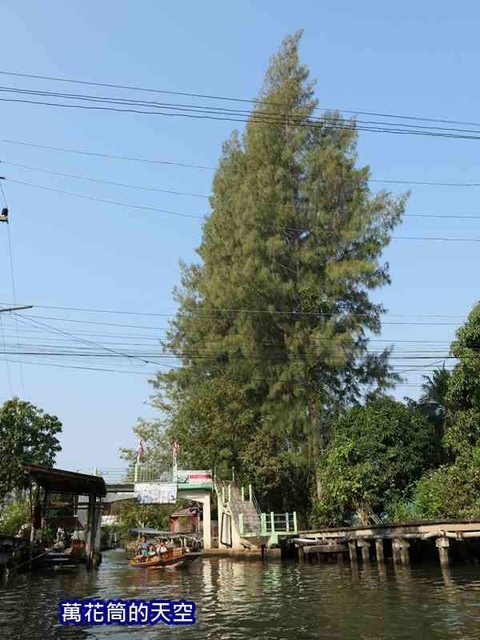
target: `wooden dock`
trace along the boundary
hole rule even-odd
[[[439,561],[442,566],[448,565],[451,559],[451,551],[465,558],[468,543],[478,543],[478,549],[480,554],[480,521],[443,521],[418,522],[318,529],[301,531],[294,535],[283,535],[280,541],[283,556],[287,557],[293,554],[301,563],[327,556],[337,556],[339,560],[348,554],[351,564],[360,560],[364,563],[376,562],[381,563],[390,558],[396,564],[409,565],[412,545],[416,548],[417,555],[431,551],[433,543]]]

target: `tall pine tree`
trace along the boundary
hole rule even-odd
[[[382,307],[370,300],[370,292],[389,283],[388,266],[381,262],[381,254],[404,210],[405,198],[369,192],[369,167],[356,168],[356,133],[354,121],[345,121],[337,112],[316,116],[317,106],[307,68],[299,62],[298,50],[301,33],[285,39],[279,53],[272,58],[259,99],[255,104],[242,137],[236,131],[225,145],[213,183],[212,212],[204,224],[198,264],[182,265],[182,284],[175,294],[180,307],[164,347],[178,356],[181,366],[157,377],[154,383],[158,400],[166,411],[169,437],[180,439],[191,463],[235,467],[255,481],[257,491],[272,508],[305,505],[310,495],[320,497],[322,489],[317,472],[319,453],[328,446],[330,418],[364,396],[388,388],[395,381],[388,365],[388,352],[369,353],[367,336],[380,332]]]

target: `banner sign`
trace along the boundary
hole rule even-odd
[[[135,497],[140,504],[175,504],[177,497],[177,487],[176,483],[135,483],[134,488]]]
[[[197,485],[207,485],[212,484],[212,475],[211,471],[201,470],[178,470],[178,482],[182,484],[186,484],[194,486]]]

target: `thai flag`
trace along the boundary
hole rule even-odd
[[[140,440],[139,443],[137,453],[137,461],[138,463],[145,454],[145,451],[144,446],[142,440]]]

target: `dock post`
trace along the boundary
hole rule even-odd
[[[286,532],[289,532],[289,515],[288,511],[285,515],[286,521]]]
[[[302,545],[298,545],[297,547],[298,551],[298,558],[299,562],[304,563],[308,560],[304,551],[304,547]]]
[[[377,563],[383,563],[384,561],[384,542],[382,538],[377,538],[375,541],[376,557]]]
[[[449,565],[449,549],[450,543],[448,537],[441,537],[436,539],[436,546],[438,550],[440,563],[441,566],[444,567]]]
[[[245,500],[245,491],[243,485],[241,488],[241,499],[243,503]]]
[[[253,494],[252,490],[252,486],[250,483],[248,486],[249,498],[249,502],[250,502],[254,501],[252,499],[252,494]]]
[[[348,540],[348,543],[349,555],[351,563],[356,563],[357,561],[357,551],[356,540],[354,539],[350,539],[352,540]]]
[[[362,560],[364,564],[366,564],[370,563],[370,540],[361,539],[357,541],[358,546],[361,548]]]
[[[293,528],[294,533],[297,533],[298,530],[297,525],[297,514],[295,510],[293,513],[293,524],[294,530]]]
[[[87,523],[86,540],[87,569],[92,569],[94,566],[95,538],[96,528],[95,529],[96,501],[95,495],[91,494],[88,497]]]
[[[410,564],[410,559],[409,550],[410,544],[407,540],[403,539],[401,542],[400,553],[400,557],[402,564],[406,566]]]
[[[400,564],[401,562],[399,548],[397,539],[393,539],[392,542],[392,549],[393,563],[396,564]]]
[[[410,561],[409,551],[410,543],[406,539],[402,538],[396,538],[392,540],[392,548],[393,560],[395,564],[402,564],[406,566],[409,565]]]
[[[275,531],[274,513],[274,511],[270,513],[271,527],[271,529],[272,535]]]

